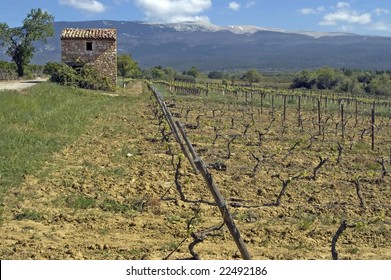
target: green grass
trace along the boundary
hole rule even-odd
[[[76,210],[83,209],[87,209],[92,208],[96,205],[96,201],[94,198],[88,197],[82,194],[78,194],[80,195],[75,195],[69,196],[66,200],[66,206],[70,208],[72,208]]]
[[[116,213],[125,213],[129,211],[130,209],[127,205],[123,204],[120,203],[114,200],[108,199],[106,199],[101,206],[101,207],[104,211]]]
[[[43,216],[42,214],[34,210],[28,209],[24,209],[22,213],[16,215],[15,218],[15,219],[19,221],[22,220],[27,220],[38,221],[42,220]]]
[[[83,132],[94,117],[104,112],[106,108],[115,101],[122,98],[113,98],[89,91],[55,85],[50,83],[42,83],[22,92],[8,91],[0,91],[0,204],[2,201],[5,193],[12,186],[20,184],[26,174],[32,174],[55,152],[76,140]]]

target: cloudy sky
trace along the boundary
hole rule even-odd
[[[318,0],[237,0],[233,1],[227,0],[0,0],[0,22],[5,22],[12,26],[20,25],[23,19],[32,8],[41,8],[54,15],[56,21],[67,21],[100,20],[104,19],[115,20],[160,22],[207,21],[217,25],[254,25],[262,27],[277,28],[292,30],[350,32],[367,35],[379,35],[391,37],[391,1],[381,0],[356,0],[342,1],[326,0],[322,1]]]

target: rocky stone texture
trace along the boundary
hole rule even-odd
[[[93,65],[97,69],[105,76],[110,77],[113,82],[113,85],[116,85],[117,79],[117,50],[116,29],[64,29],[61,38],[61,61],[73,67],[80,67],[87,64]]]

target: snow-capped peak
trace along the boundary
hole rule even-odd
[[[145,23],[147,24],[155,26],[162,28],[171,28],[179,32],[210,32],[227,31],[231,32],[235,34],[253,34],[260,31],[264,31],[277,32],[291,34],[297,34],[309,36],[316,38],[327,36],[332,36],[353,35],[348,33],[326,32],[303,31],[299,31],[287,30],[276,28],[267,28],[249,25],[237,25],[221,26],[215,25],[207,21],[200,21],[196,22],[191,22],[169,23]]]

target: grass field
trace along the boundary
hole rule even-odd
[[[0,200],[10,187],[20,184],[25,177],[39,169],[45,161],[49,160],[52,154],[75,141],[97,115],[102,113],[113,105],[114,99],[109,97],[82,90],[63,87],[48,83],[43,83],[23,92],[11,91],[0,91],[0,132]]]

